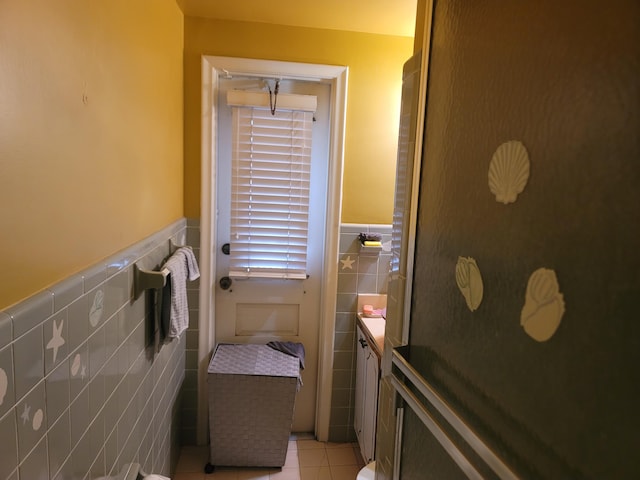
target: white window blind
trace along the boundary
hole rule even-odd
[[[313,112],[306,111],[286,110],[277,109],[274,116],[269,109],[253,107],[235,106],[233,112],[232,185],[231,211],[230,277],[260,277],[306,279],[311,150]]]

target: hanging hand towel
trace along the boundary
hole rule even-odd
[[[305,366],[305,349],[303,344],[298,342],[276,341],[271,341],[266,344],[271,348],[277,350],[291,356],[297,357],[299,361],[300,370],[304,370]],[[298,380],[297,391],[303,386],[302,373],[300,372],[298,376]]]
[[[168,337],[171,338],[179,337],[182,332],[188,327],[189,320],[186,285],[187,280],[192,281],[198,278],[200,275],[196,260],[192,250],[186,247],[181,247],[168,259],[163,268],[169,270],[170,274],[167,280],[168,287],[170,284],[170,299],[171,297],[169,312],[163,309],[163,316],[169,313],[169,326]]]
[[[291,356],[296,356],[299,360],[301,370],[304,370],[305,366],[305,349],[303,344],[298,342],[272,341],[266,343],[269,347],[287,354]]]

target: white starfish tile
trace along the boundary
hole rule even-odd
[[[56,323],[54,319],[53,323],[53,332],[51,340],[47,344],[46,349],[53,349],[53,362],[55,365],[57,357],[58,350],[61,346],[65,344],[65,340],[62,336],[62,330],[64,322],[64,319],[62,319],[59,326]]]
[[[23,424],[26,424],[30,419],[30,414],[31,406],[25,403],[23,412],[21,415],[21,419],[23,420]]]
[[[351,259],[350,255],[346,257],[347,258],[339,261],[342,263],[342,270],[349,269],[353,269],[353,263],[356,261]]]

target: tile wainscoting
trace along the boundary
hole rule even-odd
[[[3,445],[0,451],[0,480],[91,479],[119,472],[124,465],[133,462],[140,463],[145,472],[172,475],[179,454],[180,398],[185,372],[185,351],[190,338],[186,335],[165,344],[157,352],[151,339],[148,294],[133,299],[133,263],[150,270],[158,267],[170,253],[170,240],[179,245],[188,241],[188,222],[182,219],[129,248],[27,299],[0,312],[0,437]]]
[[[355,328],[357,309],[357,295],[364,293],[386,294],[392,256],[391,247],[391,225],[342,224],[340,230],[336,323],[335,331],[332,397],[329,434],[329,440],[333,442],[356,442],[354,427],[355,375],[356,352],[355,347]],[[359,232],[378,233],[382,234],[383,248],[378,252],[362,251],[358,237]]]

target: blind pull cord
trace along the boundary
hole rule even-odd
[[[275,116],[276,110],[277,98],[279,90],[279,80],[276,80],[273,96],[272,98],[272,91],[270,85],[268,85],[269,92],[270,110],[272,115]]]

